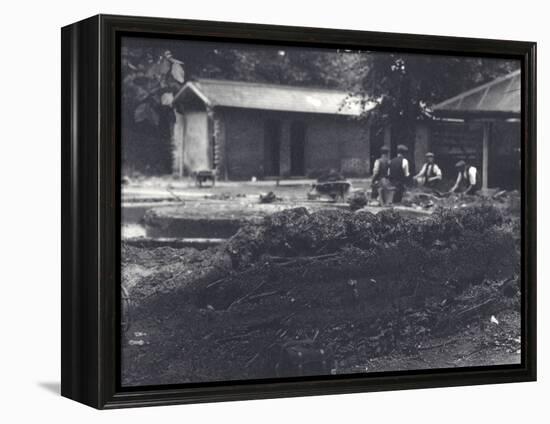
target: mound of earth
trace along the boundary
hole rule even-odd
[[[266,216],[261,222],[247,225],[226,243],[208,250],[123,247],[123,284],[129,294],[122,363],[123,385],[162,384],[281,377],[434,367],[463,366],[475,359],[475,365],[518,361],[520,294],[519,270],[520,264],[517,219],[511,219],[500,209],[485,204],[470,207],[438,210],[426,219],[409,218],[390,210],[374,215],[364,211],[325,210],[311,213],[300,207]],[[434,355],[434,349],[442,348],[442,355]]]

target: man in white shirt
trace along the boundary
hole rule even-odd
[[[467,164],[464,160],[460,160],[455,166],[458,172],[457,178],[455,184],[451,189],[450,192],[459,192],[472,195],[476,194],[480,185],[477,170],[474,166]]]
[[[428,188],[435,189],[439,183],[442,179],[442,172],[438,165],[435,162],[435,156],[431,151],[426,154],[426,162],[422,167],[419,173],[414,177],[417,182],[421,185]]]

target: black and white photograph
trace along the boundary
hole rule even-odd
[[[522,363],[521,220],[522,180],[521,61],[506,58],[304,46],[123,36],[120,45],[120,90],[121,198],[120,377],[122,388],[197,383],[387,373],[511,365]]]

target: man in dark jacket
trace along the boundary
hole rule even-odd
[[[389,147],[383,145],[380,149],[380,157],[375,160],[373,168],[373,175],[371,183],[371,198],[374,200],[379,197],[381,187],[387,183],[390,160],[389,157]]]
[[[389,170],[389,177],[391,184],[395,187],[395,191],[393,199],[394,203],[401,203],[403,195],[405,191],[405,186],[408,181],[410,174],[408,160],[403,156],[408,152],[408,148],[404,145],[397,145],[397,156],[390,161]]]

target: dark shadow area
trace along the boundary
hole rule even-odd
[[[45,390],[60,396],[60,382],[56,381],[54,382],[37,382],[38,386]]]

